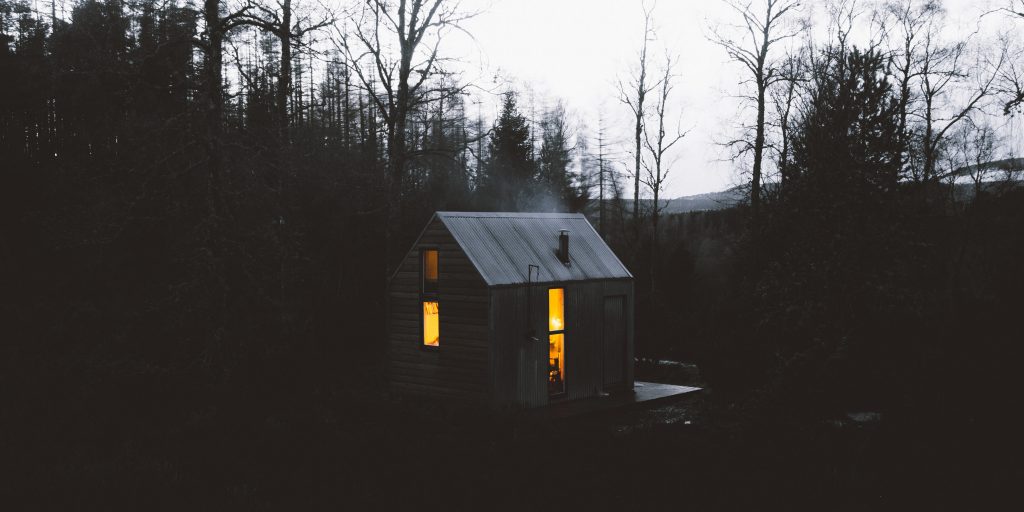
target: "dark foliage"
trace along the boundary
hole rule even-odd
[[[692,405],[695,423],[646,426],[642,417],[551,426],[391,396],[381,367],[388,235],[403,249],[438,209],[590,210],[587,169],[573,170],[571,132],[563,110],[553,109],[537,124],[520,113],[510,92],[490,134],[468,119],[459,94],[424,103],[409,114],[399,219],[387,218],[386,145],[380,112],[336,54],[319,55],[319,68],[300,43],[292,51],[294,77],[281,112],[279,40],[237,28],[224,35],[226,85],[210,80],[203,14],[193,2],[82,0],[56,23],[24,0],[0,0],[0,315],[0,502],[20,508],[208,508],[437,507],[654,508],[674,499],[701,508],[858,508],[977,505],[940,499],[934,488],[959,486],[965,496],[985,496],[1021,475],[1005,468],[1012,454],[1014,366],[1021,359],[1019,314],[1024,283],[1024,192],[1013,187],[952,204],[938,183],[908,184],[896,180],[892,94],[879,55],[857,52],[822,59],[809,110],[793,140],[793,177],[753,221],[745,207],[667,216],[655,251],[647,233],[636,239],[616,182],[607,184],[607,238],[637,276],[659,275],[637,281],[637,354],[644,359],[695,360],[714,391]],[[856,410],[882,411],[885,422],[864,429],[834,422],[837,415]],[[237,44],[254,51],[246,58],[232,53]]]
[[[827,56],[828,63],[818,70],[811,104],[794,139],[793,178],[765,208],[765,216],[749,224],[737,246],[728,299],[720,312],[726,320],[699,350],[702,373],[719,392],[742,393],[743,401],[760,415],[802,417],[841,417],[849,411],[878,411],[888,419],[889,433],[906,444],[893,462],[913,472],[980,462],[979,452],[1000,444],[1015,445],[1000,426],[1015,414],[1005,407],[1014,398],[1008,379],[1022,353],[1018,343],[1019,325],[1012,314],[1024,303],[1006,284],[1018,287],[1024,277],[1021,266],[1010,263],[1024,257],[1024,203],[1020,187],[996,197],[982,194],[965,203],[950,203],[942,185],[919,186],[897,182],[893,162],[900,149],[893,144],[892,96],[881,57],[853,50],[848,54]],[[946,460],[927,452],[947,434],[963,445]],[[1001,478],[1009,470],[1000,458],[978,470],[989,478]],[[928,469],[917,465],[924,460],[936,465]],[[991,428],[991,438],[977,429]]]

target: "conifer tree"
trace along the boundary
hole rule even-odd
[[[481,184],[480,197],[484,207],[512,211],[524,208],[535,176],[535,164],[531,156],[530,131],[526,117],[519,112],[517,105],[517,96],[514,91],[505,92],[501,114],[495,123],[489,143],[489,156]]]
[[[574,193],[570,167],[572,162],[571,153],[573,148],[569,147],[569,134],[563,105],[559,104],[547,114],[542,127],[538,166],[538,177],[539,189],[535,195],[534,208],[546,211],[555,211],[564,210],[575,195]]]

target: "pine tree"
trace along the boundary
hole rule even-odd
[[[535,174],[535,163],[531,157],[530,130],[526,117],[521,114],[517,107],[517,96],[514,91],[505,92],[501,114],[495,123],[489,144],[489,157],[485,166],[485,172],[480,185],[479,196],[483,207],[514,211],[525,207],[531,191]]]
[[[896,121],[898,104],[889,81],[884,57],[876,51],[863,52],[855,48],[848,53],[828,56],[816,71],[818,85],[812,96],[809,110],[793,139],[793,169],[796,179],[803,182],[803,186],[813,188],[816,195],[848,195],[859,191],[872,194],[878,191],[893,191],[897,186],[900,148]]]
[[[538,187],[532,206],[536,209],[547,211],[558,211],[566,209],[575,196],[570,167],[572,162],[571,153],[572,149],[569,145],[570,136],[566,120],[564,107],[560,104],[546,114],[542,124],[541,143],[538,162]]]

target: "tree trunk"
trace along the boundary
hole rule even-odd
[[[603,128],[599,128],[598,146],[599,152],[598,158],[599,168],[599,233],[603,240],[606,236],[605,227],[606,222],[605,215],[605,197],[604,193],[605,189],[605,180],[604,157],[603,151],[604,147],[603,136]]]
[[[652,226],[650,268],[650,291],[653,304],[657,286],[657,263],[660,252],[659,247],[659,232],[658,234],[659,214],[660,186],[656,186],[653,191],[653,196],[654,204],[652,212]]]
[[[751,188],[751,210],[756,219],[760,207],[761,191],[762,161],[765,142],[765,86],[759,83],[758,90],[757,115],[756,129],[754,147],[754,159],[752,171]]]
[[[350,97],[350,72],[347,66],[343,68],[344,78],[344,87],[342,103],[341,121],[343,126],[344,148],[350,150],[351,135],[350,128],[350,116],[351,112]]]
[[[933,176],[935,155],[935,147],[933,139],[934,133],[932,118],[932,99],[929,95],[926,99],[925,131],[923,145],[923,159],[922,180],[926,182]]]
[[[406,151],[406,128],[410,97],[409,76],[411,72],[414,43],[406,39],[406,35],[403,31],[400,35],[401,41],[401,57],[397,79],[395,100],[388,117],[388,194],[385,232],[386,242],[386,275],[390,274],[393,268],[396,251],[394,240],[400,226]],[[404,2],[399,15],[403,19],[402,9],[404,9]]]
[[[220,0],[204,0],[204,17],[207,33],[207,46],[203,69],[205,92],[205,128],[204,147],[207,157],[208,175],[207,200],[210,211],[215,215],[220,215],[223,209],[221,204],[222,192],[221,184],[223,167],[222,142],[223,95],[222,88],[223,45],[224,33],[219,12]]]
[[[897,138],[898,136],[898,150],[896,154],[896,163],[895,168],[897,173],[902,173],[904,162],[903,155],[907,148],[907,136],[906,132],[907,124],[907,109],[909,104],[910,94],[909,81],[910,83],[910,49],[908,44],[906,49],[907,55],[904,65],[904,70],[900,80],[900,94],[897,107],[899,116]]]
[[[640,224],[639,205],[639,201],[641,162],[641,143],[643,127],[643,112],[642,108],[643,102],[643,80],[641,79],[640,83],[638,103],[635,128],[635,163],[633,205],[633,213],[634,231],[635,239],[639,241]]]
[[[292,54],[291,31],[291,0],[284,0],[282,7],[282,21],[277,34],[281,47],[281,57],[277,95],[277,103],[279,126],[279,133],[283,144],[287,145],[290,141],[289,132],[289,115],[288,102],[292,87]]]

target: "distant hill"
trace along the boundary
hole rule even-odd
[[[991,161],[983,164],[979,167],[989,171],[1010,171],[1018,173],[1024,170],[1024,158],[1008,158],[1006,159]],[[973,165],[957,168],[949,174],[960,176],[970,176],[973,171],[980,166]]]
[[[734,187],[727,190],[681,197],[669,200],[664,213],[682,213],[694,211],[701,211],[725,209],[735,206],[744,200],[746,193],[741,187]]]
[[[669,200],[662,214],[675,214],[699,211],[721,210],[733,207],[741,203],[747,198],[748,189],[737,186],[726,190],[680,197]],[[990,162],[983,164],[984,168],[992,172],[1001,171],[1014,171],[1015,177],[1011,180],[1018,186],[1024,179],[1020,174],[1024,169],[1024,158],[1010,158]],[[958,179],[955,185],[954,197],[958,201],[968,200],[974,196],[974,187],[972,183],[965,183]],[[1000,179],[993,180],[997,175],[990,175],[982,188],[988,190],[1003,186]],[[950,173],[962,177],[970,176],[975,166],[967,166],[955,170]],[[768,182],[763,185],[765,191],[772,191],[778,184],[774,182]],[[650,207],[651,199],[641,199],[642,205],[646,207]],[[632,200],[625,200],[624,204],[627,210],[632,207]]]
[[[727,190],[680,197],[668,200],[662,214],[673,214],[697,211],[704,211],[726,209],[737,205],[745,198],[746,192],[740,187],[734,187]],[[627,209],[631,208],[632,200],[623,201]],[[644,206],[649,206],[651,199],[640,200]]]

